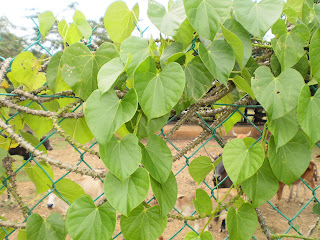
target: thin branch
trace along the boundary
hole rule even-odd
[[[271,236],[271,239],[287,238],[294,238],[298,239],[311,240],[318,240],[318,238],[307,237],[299,235],[287,234],[275,234]]]
[[[12,58],[7,58],[2,64],[0,71],[0,84],[1,84],[7,71],[10,66],[10,61],[11,63]]]
[[[179,160],[182,156],[204,141],[212,133],[205,130],[201,132],[199,136],[192,141],[190,142],[184,147],[173,157],[173,161]],[[227,119],[229,115],[237,109],[237,107],[230,107],[217,119],[216,119],[210,127],[213,129],[214,129],[226,119]],[[244,105],[248,103],[251,99],[251,98],[252,97],[248,96],[236,102],[235,104],[240,105]]]
[[[67,118],[74,118],[76,119],[84,117],[84,113],[83,112],[77,113],[63,113],[59,115],[55,112],[41,110],[37,110],[31,109],[27,107],[21,106],[10,101],[5,99],[1,99],[0,97],[0,104],[6,107],[15,109],[15,110],[29,114],[35,115],[43,117],[51,117],[56,116],[60,118],[60,117]]]
[[[269,240],[273,239],[271,237],[271,233],[268,226],[266,222],[266,220],[261,211],[259,208],[255,208],[256,214],[257,212],[258,220],[258,221],[262,229],[268,240]]]
[[[26,228],[26,223],[18,223],[10,221],[4,221],[0,219],[0,227],[12,228],[17,229],[22,229]]]
[[[319,224],[319,218],[318,216],[316,223],[310,227],[308,233],[305,235],[308,237],[312,235],[318,226]]]
[[[51,157],[48,156],[41,151],[37,150],[20,136],[13,131],[11,126],[6,124],[1,118],[0,121],[0,127],[4,129],[8,134],[8,136],[12,139],[22,147],[26,149],[29,152],[33,154],[33,156],[37,157],[42,160],[49,164],[57,167],[61,169],[65,169],[72,172],[93,177],[94,178],[103,178],[105,177],[107,172],[105,171],[96,171],[88,169],[86,169],[56,160]]]

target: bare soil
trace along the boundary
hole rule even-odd
[[[193,154],[193,151],[187,154],[188,155],[173,163],[173,173],[180,172],[176,177],[178,184],[178,195],[184,195],[193,194],[198,187],[203,189],[210,193],[208,188],[203,182],[198,186],[191,177],[188,171],[188,164],[195,158],[199,156],[207,155],[203,147]],[[37,213],[46,218],[52,212],[46,208],[46,198],[37,205],[36,205],[46,194],[36,195],[35,187],[33,183],[29,181],[23,170],[20,170],[17,178],[18,192],[27,206],[31,209],[33,213]],[[51,141],[54,150],[49,152],[49,156],[67,163],[75,164],[79,163],[80,158],[80,154],[71,146],[58,136],[54,135]],[[279,213],[270,205],[267,203],[260,208],[266,219],[268,225],[272,233],[284,233],[289,227],[288,220]],[[180,149],[196,137],[201,130],[198,126],[183,126],[184,127],[172,137],[171,141],[175,146],[168,143],[173,155]],[[312,213],[312,206],[315,204],[311,201],[306,208],[293,220],[292,224],[304,235],[306,235],[311,226],[315,224],[317,220],[317,216]],[[0,204],[0,216],[5,218],[11,221],[22,222],[24,218],[18,205],[16,202],[10,203],[6,198],[6,194],[3,194]],[[186,234],[191,230],[184,222],[176,220],[169,219],[167,227],[163,235],[163,239],[183,239]],[[281,208],[282,213],[289,218],[294,217],[300,210],[302,206],[299,202],[293,201],[285,201],[289,195],[289,188],[285,186]],[[96,157],[89,154],[85,154],[79,166],[86,167],[86,163],[93,168],[104,168],[102,161]],[[217,155],[223,151],[215,140],[210,139],[205,146],[208,152],[213,155]],[[218,233],[219,225],[213,221],[209,229],[216,240],[224,239],[228,236],[228,232]],[[67,172],[66,171],[53,167],[55,175],[55,181]],[[255,235],[256,239],[267,239],[258,226]],[[246,133],[250,128],[235,128],[236,133]],[[212,173],[205,178],[209,186],[213,187],[212,179]],[[71,173],[65,177],[74,180],[80,177],[79,175]],[[17,239],[17,230],[9,238],[9,239]],[[314,149],[312,155],[313,157],[319,153],[320,149]],[[119,221],[118,219],[115,234],[120,231]],[[319,170],[320,168],[320,162],[317,158],[312,160],[316,162]],[[21,164],[21,158],[17,157],[16,167]],[[312,195],[309,190],[305,199],[310,199]],[[276,195],[270,201],[272,204],[276,204]],[[117,239],[124,239],[122,235],[118,235]],[[171,126],[166,126],[165,131],[166,133]],[[194,222],[188,222],[193,228]],[[294,230],[290,230],[289,233],[295,234]],[[258,133],[253,131],[253,137]],[[98,145],[93,148],[98,151]],[[305,191],[300,191],[301,197]],[[151,192],[148,197],[152,197]]]

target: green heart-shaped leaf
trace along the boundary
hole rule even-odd
[[[279,149],[278,148],[284,145],[288,142],[297,134],[299,127],[298,121],[297,118],[296,110],[295,109],[282,117],[274,120],[273,121],[271,117],[268,117],[268,126],[271,133],[273,134],[276,146],[277,151]]]
[[[136,111],[138,103],[135,89],[131,89],[124,97],[123,99],[119,100],[113,89],[111,89],[101,96],[99,90],[96,90],[91,94],[86,103],[85,112],[85,117],[89,128],[99,143],[106,145],[111,138],[114,132],[118,130],[120,126],[130,120],[134,115]]]
[[[52,12],[53,11],[47,11],[42,13],[38,15],[39,26],[39,30],[42,35],[43,35],[44,39],[45,39],[48,32],[51,28],[54,23],[55,23],[56,19]]]
[[[185,86],[185,76],[182,68],[179,64],[174,62],[170,63],[164,68],[160,74],[157,73],[155,61],[152,57],[148,57],[138,66],[135,72],[134,77],[134,87],[137,91],[139,102],[144,112],[149,119],[157,118],[162,116],[168,113],[173,107],[177,103],[181,96]]]
[[[196,210],[199,214],[211,214],[212,208],[212,203],[210,198],[206,192],[202,189],[197,189],[196,192],[195,198],[193,199],[192,200],[194,206]]]
[[[120,57],[123,63],[129,62],[128,61],[128,55],[131,55],[131,60],[128,65],[126,69],[128,76],[131,76],[142,61],[150,55],[150,50],[147,39],[140,37],[132,36],[123,41],[123,42],[120,47]]]
[[[278,77],[274,77],[269,68],[265,66],[260,66],[255,72],[255,78],[253,79],[251,84],[256,98],[268,113],[272,120],[285,116],[287,114],[297,107],[298,103],[297,100],[301,89],[304,85],[304,81],[300,73],[295,70],[290,68],[282,72]]]
[[[201,43],[199,47],[200,58],[212,75],[225,85],[226,85],[230,74],[234,66],[235,58],[233,50],[231,46],[226,41],[220,40],[214,40],[208,50]]]
[[[26,226],[26,234],[28,239],[39,240],[45,239],[54,240],[64,240],[67,234],[65,228],[65,222],[61,215],[57,212],[53,212],[44,220],[39,214],[35,213],[34,213],[28,218]]]
[[[235,54],[235,57],[241,69],[245,66],[251,55],[252,51],[252,47],[250,38],[249,34],[237,21],[232,19],[228,19],[222,26],[221,24],[223,34],[226,40],[232,47]]]
[[[272,45],[275,52],[281,65],[281,70],[283,71],[295,65],[305,53],[304,48],[309,41],[309,30],[307,26],[303,24],[300,24],[296,26],[289,32],[286,31],[286,26],[285,29],[286,33],[279,35],[279,37],[272,39]],[[284,26],[285,24],[283,20],[277,20],[283,22]]]
[[[130,177],[126,179],[124,183],[123,183],[118,179],[110,172],[106,176],[104,184],[104,191],[109,202],[114,208],[122,214],[127,215],[143,201],[146,197],[149,190],[149,176],[146,170],[142,168],[138,168]]]
[[[268,147],[269,159],[270,165],[273,172],[279,181],[289,185],[299,178],[303,174],[307,168],[310,162],[311,158],[311,153],[308,142],[302,132],[298,132],[295,137],[286,144],[280,147],[277,151],[275,145],[274,138],[275,137],[271,136]]]
[[[148,3],[148,9],[147,13],[149,18],[154,25],[159,29],[159,31],[169,36],[174,36],[176,35],[179,28],[186,17],[184,8],[182,0],[174,1],[169,4],[168,9],[168,13],[166,10],[164,6],[160,4],[153,0],[149,0]]]
[[[116,43],[121,43],[130,36],[135,27],[134,22],[138,23],[139,15],[139,8],[137,3],[134,7],[132,11],[129,10],[125,2],[120,1],[116,1],[109,6],[105,14],[104,19],[104,24],[108,34],[112,40]]]
[[[156,135],[152,135],[148,137],[148,142],[146,146],[140,145],[142,148],[142,155],[143,153],[142,163],[149,172],[152,177],[156,180],[161,183],[165,183],[167,180],[172,168],[172,155],[170,150],[167,145],[161,137]]]
[[[258,207],[263,204],[270,199],[275,195],[279,188],[278,180],[275,176],[270,166],[268,158],[266,158],[263,164],[259,170],[251,177],[244,181],[241,185],[242,188],[244,192],[252,201],[253,207]]]
[[[66,49],[65,50],[61,59],[61,72],[62,76],[66,82],[72,89],[75,94],[84,100],[86,100],[95,89],[97,89],[97,76],[98,72],[102,65],[119,55],[112,44],[106,44],[101,46],[94,55],[90,51],[86,46],[81,43],[76,43]]]
[[[66,220],[68,231],[72,239],[90,239],[94,240],[99,239],[107,239],[111,238],[113,233],[115,229],[116,219],[116,211],[112,208],[108,202],[104,203],[100,207],[96,207],[92,199],[89,195],[84,195],[76,200],[69,208],[67,213]]]
[[[256,139],[249,137],[242,139],[234,139],[228,142],[224,148],[222,157],[224,166],[230,178],[235,185],[236,186],[256,173],[263,163],[264,159],[264,151],[262,146],[258,143],[254,144]]]
[[[230,239],[231,240],[244,240],[251,239],[251,238],[255,232],[257,227],[258,221],[257,215],[252,205],[248,203],[243,203],[240,208],[236,211],[234,207],[230,207],[228,212],[227,219],[227,225],[229,233]]]
[[[230,0],[221,1],[217,0],[184,0],[184,6],[188,19],[190,23],[197,32],[203,37],[212,41],[220,27],[223,22],[229,18],[232,5],[232,1]]]
[[[166,227],[167,223],[167,217],[161,217],[160,210],[159,206],[156,206],[146,209],[141,205],[140,205],[132,211],[128,217],[122,215],[120,222],[121,229],[123,234],[126,239],[134,240],[149,239],[157,239],[162,234]]]
[[[188,169],[190,174],[197,184],[200,184],[205,178],[213,169],[214,167],[212,163],[210,158],[205,156],[200,156],[191,161],[191,162]]]
[[[106,166],[117,178],[123,182],[137,169],[141,161],[142,157],[141,150],[138,144],[139,139],[135,135],[131,134],[127,134],[122,140],[118,140],[114,135],[106,146],[100,144],[99,149],[100,154],[101,158]]]
[[[162,184],[161,184],[155,180],[151,177],[151,183],[152,189],[160,207],[160,213],[162,217],[165,217],[173,208],[176,202],[177,196],[177,183],[174,174],[171,172],[166,182]]]
[[[250,0],[233,0],[235,14],[237,19],[244,28],[250,33],[261,38],[262,39],[264,35],[270,28],[279,18],[281,15],[284,3],[282,0],[263,0],[258,3]]]
[[[89,39],[92,34],[92,29],[90,25],[87,21],[84,15],[81,11],[77,10],[75,10],[75,12],[73,16],[73,19],[75,24],[81,33],[84,37],[85,39],[89,40]]]
[[[236,75],[233,80],[233,81],[238,88],[247,93],[254,99],[255,99],[255,97],[250,85],[249,84],[245,79],[238,75]]]
[[[319,126],[320,118],[319,112],[320,108],[320,91],[318,91],[313,95],[315,96],[311,96],[310,90],[308,85],[305,85],[300,92],[298,110],[298,118],[300,125],[302,129],[309,137],[311,141],[311,146],[313,146],[316,142],[320,140],[320,130]]]

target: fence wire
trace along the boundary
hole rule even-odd
[[[184,163],[182,167],[178,171],[174,172],[175,176],[181,174],[184,169],[188,168],[191,161],[194,157],[196,153],[200,151],[203,147],[207,145],[210,140],[215,140],[220,146],[221,148],[225,147],[217,137],[217,133],[222,125],[231,117],[236,113],[241,114],[246,121],[260,133],[260,136],[256,140],[255,144],[262,139],[263,131],[250,120],[247,115],[246,115],[239,110],[240,107],[248,107],[247,105],[227,104],[216,104],[213,105],[222,106],[236,107],[236,110],[226,119],[214,128],[211,128],[207,120],[201,117],[198,111],[196,114],[205,126],[209,128],[211,132],[211,136],[202,144],[196,149],[188,155],[183,155]],[[55,191],[62,198],[70,205],[66,198],[60,193],[56,187],[56,184],[69,175],[72,172],[68,171],[57,180],[53,180],[37,159],[30,154],[30,157],[14,171],[16,174],[21,171],[26,164],[32,161],[37,165],[50,180],[51,182],[52,189],[34,204],[25,205],[28,211],[26,216],[22,222],[25,223],[28,218],[39,205],[41,202],[45,201],[47,197]],[[310,204],[314,201],[319,202],[316,196],[316,191],[320,186],[313,189],[301,178],[300,179],[312,193],[312,197],[299,209],[293,217],[288,217],[269,201],[267,202],[279,215],[279,223],[281,218],[288,223],[288,227],[284,233],[285,235],[287,233],[292,229],[302,236],[302,234],[297,227],[292,223],[306,208]],[[39,29],[38,31],[36,40],[23,51],[27,51],[37,46],[38,46],[51,56],[53,55],[41,42],[41,35]],[[85,162],[84,156],[89,153],[78,148],[74,145],[71,145],[79,155],[79,159],[76,165],[84,164],[89,169],[94,170],[86,160]],[[195,231],[192,227],[189,221],[186,220],[181,228],[177,229],[176,233],[171,236],[170,239],[176,239],[179,234],[183,229],[187,228],[191,231]],[[17,230],[15,229],[9,229],[4,227],[0,227],[5,234],[5,239],[13,239],[9,237]],[[203,182],[205,187],[211,192],[211,198],[214,198],[214,190],[218,187],[212,187],[213,183],[204,181]],[[2,115],[3,120],[9,125],[11,121],[22,112],[17,112],[7,119]],[[47,137],[41,141],[39,145],[35,147],[37,149],[46,139],[50,139],[53,135],[58,134],[56,130],[53,129]],[[2,186],[0,186],[0,193],[6,188],[7,182],[10,178],[10,175],[2,180]],[[180,151],[179,147],[174,144],[174,140],[168,139],[168,143],[177,151]],[[4,93],[0,93],[0,96],[19,96],[18,94]],[[195,38],[192,43],[191,47],[188,51],[198,52],[194,49],[195,45]],[[42,104],[31,100],[26,106],[30,106],[33,102],[41,105],[41,107],[47,111]],[[56,97],[52,95],[36,95],[41,98]],[[75,112],[82,104],[81,102],[73,108],[72,112]],[[120,237],[122,232],[117,232],[113,238],[116,239]],[[88,147],[91,149],[97,144],[97,140]],[[169,120],[167,124],[168,124],[180,115],[177,115]],[[159,135],[166,137],[165,133],[162,129]],[[90,48],[92,44],[90,37],[87,47]],[[137,24],[135,23],[141,35],[145,30],[141,32]],[[261,106],[250,106],[254,108],[261,108]],[[96,201],[101,198],[103,194],[94,200]],[[65,120],[63,117],[59,122],[59,124]],[[67,96],[59,96],[63,98],[71,98]],[[227,176],[218,186],[228,178]],[[6,59],[0,56],[1,61]],[[32,18],[35,24],[38,29],[38,26]],[[254,235],[252,239],[257,239]],[[0,133],[4,132],[1,128]],[[316,145],[320,148],[319,144]],[[177,213],[180,212],[176,209]]]

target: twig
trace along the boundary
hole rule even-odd
[[[6,221],[0,220],[0,227],[12,228],[17,229],[22,229],[26,228],[26,223],[18,223],[10,221]]]
[[[0,104],[6,107],[15,109],[18,111],[23,112],[29,114],[35,115],[43,117],[51,117],[56,116],[60,118],[60,117],[69,118],[74,118],[76,119],[84,117],[84,113],[83,112],[77,113],[63,113],[59,115],[55,112],[39,110],[30,109],[30,108],[18,105],[8,100],[0,98]]]
[[[10,63],[12,59],[13,58],[7,58],[2,64],[0,71],[0,86],[2,82],[6,73],[7,73],[8,68],[10,67]]]
[[[255,208],[256,214],[257,212],[258,220],[258,221],[262,229],[268,240],[271,240],[271,233],[266,223],[266,220],[261,211],[259,208]]]
[[[288,238],[294,238],[298,239],[311,240],[317,240],[317,238],[307,237],[299,235],[287,234],[275,234],[271,236],[271,239],[274,239],[285,238],[283,237]]]
[[[84,175],[90,176],[94,178],[103,178],[105,177],[107,172],[105,171],[100,171],[98,172],[93,170],[87,169],[86,169],[56,160],[51,157],[48,156],[41,151],[37,150],[20,136],[13,131],[11,126],[6,124],[1,118],[0,120],[0,127],[4,129],[8,134],[8,136],[12,139],[22,147],[26,149],[29,152],[33,154],[33,156],[38,157],[38,158],[43,160],[47,163],[51,165],[55,166],[61,169],[65,169],[68,171]]]
[[[190,142],[184,147],[173,157],[173,161],[175,161],[181,158],[182,156],[201,143],[212,133],[205,130],[201,132],[199,136],[192,141]],[[217,119],[216,119],[210,127],[214,129],[215,128],[226,119],[227,119],[228,116],[238,108],[236,107],[230,107]],[[248,103],[251,99],[251,98],[252,97],[248,96],[236,102],[237,105],[244,105]]]
[[[308,233],[305,235],[308,237],[312,235],[318,226],[319,224],[319,218],[318,216],[316,223],[310,227]]]

